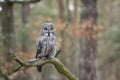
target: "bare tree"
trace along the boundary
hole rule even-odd
[[[28,3],[24,3],[26,4],[22,4],[22,21],[23,25],[22,28],[23,26],[22,31],[22,36],[21,34],[22,41],[21,39],[22,43],[22,51],[24,52],[28,52],[28,43],[27,43],[29,39],[29,35],[27,35],[26,31],[25,27],[26,28],[29,21],[29,16],[30,8]]]
[[[81,27],[84,27],[85,29],[84,31],[89,33],[89,34],[82,38],[80,42],[81,44],[80,43],[81,52],[83,59],[83,64],[81,69],[79,70],[83,70],[81,72],[80,78],[82,79],[80,80],[98,80],[98,72],[97,65],[98,67],[97,62],[97,40],[95,38],[96,32],[94,31],[94,27],[96,27],[97,23],[97,0],[81,0],[81,12],[80,16],[81,15],[80,19]],[[85,26],[81,26],[83,25],[85,24]]]
[[[8,54],[10,49],[11,49],[15,50],[16,46],[15,42],[15,38],[14,23],[13,9],[13,5],[16,3],[24,4],[25,3],[34,3],[39,1],[41,0],[22,0],[24,1],[19,0],[15,1],[17,0],[4,0],[6,1],[1,1],[0,3],[2,6],[2,10],[3,8],[1,15],[2,19],[1,17],[2,27],[2,33],[4,37],[3,40],[4,51],[5,55],[7,58],[8,59],[10,59],[9,56],[6,55]]]
[[[10,49],[11,49],[15,50],[15,46],[16,46],[15,42],[15,38],[14,25],[13,10],[13,3],[3,3],[2,6],[3,9],[1,14],[2,16],[1,15],[2,19],[1,17],[2,21],[1,19],[2,23],[2,33],[4,37],[3,39],[3,43],[5,56],[6,56],[8,57],[5,59],[10,59],[9,56],[7,56],[8,54]]]
[[[15,51],[16,49],[15,33],[14,26],[14,22],[13,9],[13,5],[17,3],[23,4],[28,3],[34,3],[39,1],[41,0],[24,0],[26,1],[17,0],[13,1],[15,0],[2,0],[4,1],[0,1],[0,5],[3,5],[1,6],[2,8],[2,12],[0,13],[2,25],[2,29],[3,39],[3,50],[4,48],[3,52],[5,56],[4,57],[6,58],[7,62],[11,60],[11,57],[9,55],[10,52],[9,52],[11,49]],[[4,72],[3,74],[4,70],[2,72],[2,69],[0,69],[1,72],[0,73],[1,77],[2,76],[7,80],[9,80],[8,75],[5,75]],[[26,23],[26,20],[25,21]]]
[[[57,1],[58,3],[58,15],[60,22],[63,22],[64,20],[64,9],[63,0],[59,0]]]
[[[75,28],[77,21],[77,12],[78,4],[78,0],[74,0],[73,4],[74,2],[73,6],[74,5],[73,18],[73,25]]]
[[[74,70],[73,67],[77,66],[74,64],[76,64],[75,60],[76,62],[75,56],[76,58],[76,51],[77,53],[76,48],[76,42],[77,40],[75,36],[75,31],[74,31],[77,25],[77,12],[78,4],[78,0],[74,0],[73,5],[74,7],[72,15],[72,30],[73,28],[72,32],[73,32],[71,39],[71,55],[72,53],[71,58],[71,62],[73,63],[70,63],[70,70],[75,73],[78,72]],[[74,54],[74,55],[73,56],[73,54]]]
[[[71,21],[71,12],[69,8],[69,4],[70,0],[66,0],[66,11],[67,15],[66,13],[67,19],[67,21]]]

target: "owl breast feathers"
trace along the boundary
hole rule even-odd
[[[36,58],[42,58],[40,59],[45,58],[54,58],[56,51],[56,37],[54,36],[49,37],[45,36],[42,36],[38,39],[37,48]]]

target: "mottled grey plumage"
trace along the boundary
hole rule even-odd
[[[55,57],[56,51],[56,42],[55,29],[53,24],[51,23],[47,23],[43,24],[41,31],[41,35],[38,39],[37,43],[37,47],[36,58],[44,59],[53,58]],[[40,73],[41,71],[42,66],[37,66],[37,69]]]

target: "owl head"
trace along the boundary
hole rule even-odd
[[[44,23],[42,26],[41,32],[41,36],[55,36],[55,31],[54,24],[50,23]]]

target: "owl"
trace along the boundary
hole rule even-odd
[[[56,53],[56,37],[54,25],[51,23],[46,23],[42,25],[40,37],[38,39],[37,43],[37,47],[36,58],[39,59],[37,58],[42,59],[47,59],[54,58]],[[39,72],[41,72],[42,66],[41,64],[41,66],[37,66],[38,73]]]

